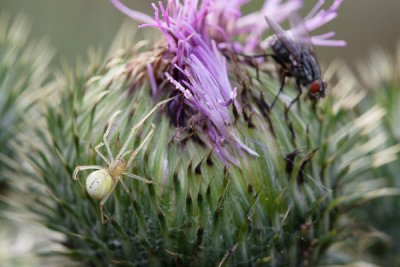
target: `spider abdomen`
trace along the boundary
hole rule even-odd
[[[92,197],[96,199],[103,199],[111,190],[114,182],[112,178],[108,172],[104,169],[101,169],[90,173],[86,180],[86,187],[88,194]]]

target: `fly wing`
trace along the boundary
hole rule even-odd
[[[301,60],[301,48],[292,40],[289,37],[283,28],[277,23],[269,18],[270,17],[265,16],[265,18],[268,24],[271,29],[276,35],[277,37],[283,44],[298,62]]]
[[[320,65],[318,61],[318,59],[316,55],[314,46],[311,39],[309,32],[303,20],[298,13],[292,12],[289,17],[290,25],[293,30],[292,34],[295,41],[296,42],[301,44],[301,49],[306,49],[315,61],[316,62],[316,66],[320,73]]]
[[[292,12],[289,17],[290,25],[292,30],[291,31],[293,38],[295,42],[301,44],[302,47],[307,49],[309,53],[310,53],[315,56],[315,50],[313,45],[311,39],[309,32],[303,20],[300,16],[299,14]]]

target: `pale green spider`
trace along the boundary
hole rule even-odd
[[[103,224],[107,221],[103,219],[106,217],[103,211],[103,207],[110,196],[120,181],[125,191],[129,194],[131,194],[126,184],[123,182],[122,177],[124,175],[131,178],[136,179],[145,183],[153,183],[152,181],[131,173],[126,172],[131,166],[136,157],[144,145],[149,141],[155,130],[155,125],[151,124],[151,129],[142,142],[134,151],[126,151],[130,141],[133,137],[136,130],[160,107],[164,104],[172,100],[172,98],[156,103],[153,109],[148,112],[138,123],[131,128],[129,135],[122,147],[115,158],[112,154],[107,138],[113,123],[114,116],[112,116],[108,124],[108,126],[103,136],[103,142],[99,144],[95,147],[96,153],[109,165],[106,167],[95,165],[77,166],[73,173],[73,180],[79,180],[78,174],[80,171],[93,169],[96,170],[89,174],[86,180],[86,189],[89,195],[94,198],[100,200],[100,211],[101,221]],[[104,146],[106,147],[108,158],[98,150]],[[123,159],[126,155],[130,154],[129,159],[126,161]]]

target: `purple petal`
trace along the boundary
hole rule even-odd
[[[141,23],[152,23],[154,20],[149,16],[141,12],[136,11],[131,9],[126,6],[119,0],[110,0],[113,5],[123,13],[128,16],[132,18],[134,20]]]

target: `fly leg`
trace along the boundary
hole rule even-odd
[[[298,92],[297,96],[292,100],[287,108],[286,107],[285,113],[285,117],[289,116],[288,115],[288,111],[289,112],[293,104],[299,101],[300,97],[302,94],[302,90],[300,82],[297,79],[296,81],[296,88]]]
[[[273,108],[279,96],[283,90],[285,83],[285,81],[287,74],[285,71],[283,74],[282,72],[281,79],[281,83],[280,88],[271,105],[270,108],[271,109]]]

